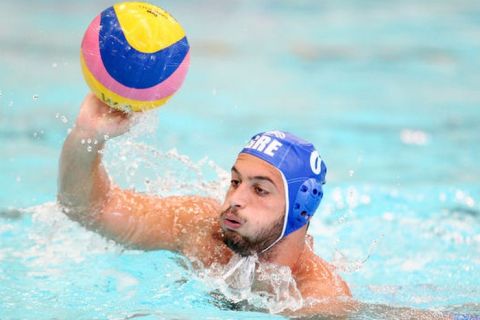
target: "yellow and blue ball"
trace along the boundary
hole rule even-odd
[[[189,45],[184,31],[180,24],[166,11],[151,4],[139,2],[126,2],[117,4],[102,11],[91,23],[85,33],[81,47],[81,62],[83,74],[88,85],[98,98],[113,108],[126,111],[142,111],[151,109],[162,105],[179,89],[185,78],[189,65]]]

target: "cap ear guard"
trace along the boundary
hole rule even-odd
[[[323,191],[322,184],[317,180],[313,178],[309,178],[300,186],[296,196],[293,204],[293,208],[291,218],[293,218],[298,228],[302,226],[307,223],[310,217],[312,217],[319,205],[323,196]]]

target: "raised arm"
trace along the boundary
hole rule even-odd
[[[130,124],[130,118],[128,114],[111,109],[96,98],[93,94],[88,94],[83,102],[75,125],[65,141],[61,154],[58,181],[58,201],[68,216],[82,224],[93,225],[97,217],[96,213],[102,209],[109,196],[112,185],[106,172],[101,162],[102,157],[101,152],[108,137],[115,137],[128,131]]]
[[[200,197],[177,197],[161,198],[153,197],[127,190],[122,190],[112,183],[102,163],[102,151],[108,137],[112,138],[127,132],[132,123],[132,119],[128,114],[113,110],[97,99],[93,94],[89,94],[83,102],[75,125],[64,144],[60,160],[58,184],[58,203],[69,217],[83,225],[123,244],[145,249],[154,249],[161,248],[181,251],[186,236],[191,235],[190,230],[200,223],[211,224],[211,219],[216,213],[218,205],[214,200]]]

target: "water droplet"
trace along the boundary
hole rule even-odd
[[[72,128],[68,128],[67,130],[67,134],[70,134],[72,132]]]
[[[55,118],[58,119],[60,115],[58,112],[55,114]]]
[[[90,146],[88,146],[87,149],[88,152],[91,152],[92,151],[92,147]]]
[[[32,97],[33,100],[36,101],[39,99],[39,95],[38,94],[34,94]]]
[[[104,139],[105,141],[109,139],[109,135],[104,135]]]
[[[33,135],[34,138],[37,138],[38,134],[37,132],[34,132]]]
[[[55,62],[52,63],[52,68],[55,68],[59,65]]]
[[[91,144],[92,140],[91,138],[88,138],[87,141],[88,144]]]
[[[85,142],[85,139],[81,139],[81,143],[82,145],[85,144],[86,140]]]
[[[354,170],[351,170],[350,169],[349,174],[351,178],[354,174],[355,173]]]
[[[61,120],[63,123],[67,123],[68,122],[68,118],[66,116],[62,116],[61,119]]]

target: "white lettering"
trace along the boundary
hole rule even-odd
[[[252,147],[256,141],[257,141],[260,136],[258,135],[256,136],[250,140],[248,144],[244,147],[247,148],[252,148]]]
[[[274,139],[268,146],[264,152],[266,154],[273,157],[275,152],[282,146],[282,142],[281,144],[278,140]]]
[[[254,149],[258,150],[259,152],[263,152],[263,151],[267,145],[271,140],[271,138],[267,136],[261,136],[252,147]]]
[[[316,174],[320,174],[321,170],[321,164],[322,160],[319,155],[317,151],[313,151],[311,154],[310,161],[311,168],[313,173]]]
[[[248,144],[244,147],[256,150],[272,157],[274,156],[276,151],[282,146],[281,142],[277,140],[265,135],[260,135],[262,136],[256,136],[250,140]]]

